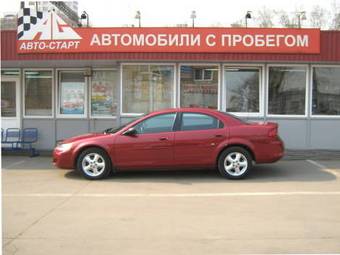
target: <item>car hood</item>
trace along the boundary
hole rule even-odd
[[[107,136],[107,134],[99,133],[87,133],[89,134],[85,134],[77,136],[76,136],[69,138],[63,140],[62,143],[68,143],[75,142],[86,139],[97,137],[103,136]]]

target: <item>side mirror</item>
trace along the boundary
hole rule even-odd
[[[133,136],[137,134],[137,130],[132,127],[130,128],[123,133],[123,135],[128,136]]]

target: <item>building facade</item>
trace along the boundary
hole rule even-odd
[[[1,30],[16,30],[17,28],[17,14],[15,13],[7,13],[2,17],[1,18],[0,22],[1,24]]]
[[[79,25],[78,6],[78,2],[76,1],[28,1],[27,3],[23,2],[22,1],[21,8],[30,8],[43,12],[47,12],[52,10],[65,21],[65,22],[73,27],[77,27]]]
[[[60,53],[18,54],[16,50],[16,31],[2,31],[1,42],[1,93],[2,127],[37,127],[39,131],[38,149],[51,150],[58,140],[84,133],[101,131],[107,128],[120,125],[145,113],[160,109],[174,107],[206,107],[230,112],[249,121],[274,121],[279,123],[279,131],[288,149],[321,149],[340,150],[340,31],[320,31],[320,53],[316,54],[241,53],[184,53],[172,52]]]
[[[59,16],[68,24],[73,27],[78,27],[80,24],[78,13],[78,1],[30,1],[26,2],[22,1],[20,4],[20,8],[28,8],[33,9],[37,11],[43,12],[47,12],[52,10]],[[17,30],[17,21],[18,17],[17,13],[6,13],[1,19],[1,30]]]

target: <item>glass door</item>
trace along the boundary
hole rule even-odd
[[[10,77],[2,77],[1,84],[1,127],[5,130],[8,128],[20,128],[20,99],[19,80],[18,78]]]

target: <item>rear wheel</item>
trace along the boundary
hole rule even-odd
[[[252,157],[250,153],[245,149],[241,147],[235,147],[237,146],[228,148],[222,152],[218,160],[218,169],[222,176],[231,179],[241,179],[245,177],[249,172],[252,167]]]
[[[102,179],[108,176],[108,175],[111,171],[111,163],[109,158],[104,150],[97,148],[89,148],[80,153],[77,162],[77,169],[82,173],[84,177],[91,180],[95,180]]]

